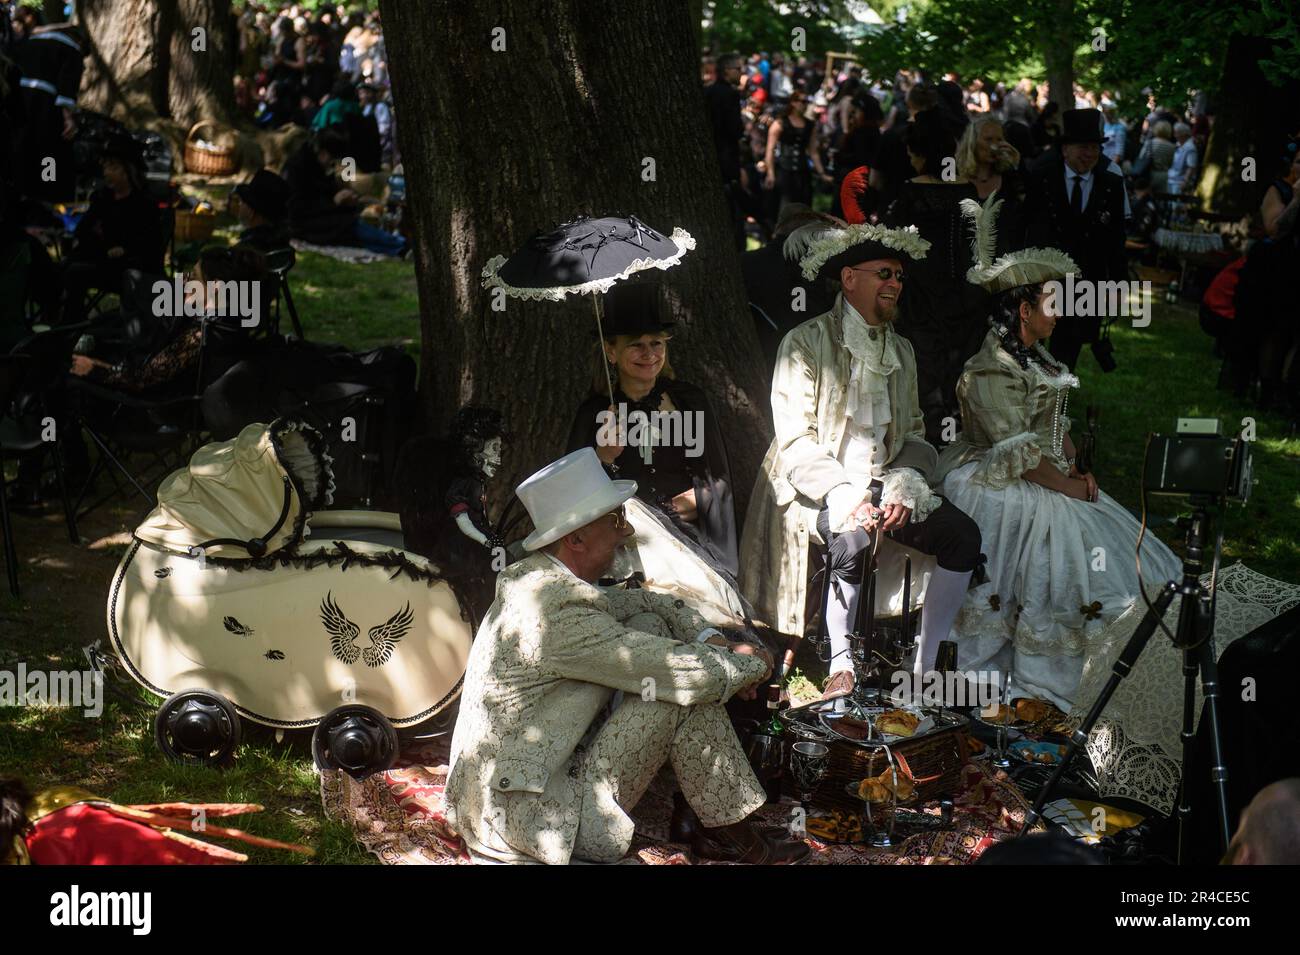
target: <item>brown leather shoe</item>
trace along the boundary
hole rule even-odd
[[[694,854],[705,860],[757,865],[788,865],[801,863],[810,853],[810,847],[805,841],[787,838],[770,831],[764,831],[748,819],[731,825],[717,828],[699,827],[692,843]]]
[[[823,701],[831,700],[848,695],[853,692],[855,685],[855,679],[853,673],[847,670],[841,670],[834,674],[825,686],[821,699]]]

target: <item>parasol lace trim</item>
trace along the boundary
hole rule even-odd
[[[548,288],[519,288],[509,284],[500,277],[499,271],[508,259],[500,255],[491,258],[481,272],[481,284],[483,288],[502,288],[511,298],[540,301],[561,301],[571,294],[604,294],[619,282],[638,272],[654,268],[666,270],[680,263],[685,253],[695,248],[697,242],[687,231],[675,227],[669,239],[678,250],[674,254],[664,258],[647,258],[635,260],[621,272],[606,278],[591,280],[581,284]]]

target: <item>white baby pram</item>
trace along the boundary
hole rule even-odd
[[[220,765],[234,758],[244,720],[279,730],[312,729],[316,763],[360,776],[391,767],[399,748],[399,730],[413,732],[448,714],[458,697],[472,637],[472,623],[457,592],[422,556],[405,550],[399,515],[385,512],[329,511],[332,477],[319,433],[291,422],[249,425],[234,440],[207,445],[160,486],[157,507],[140,526],[114,577],[108,603],[108,628],[113,648],[128,673],[152,693],[164,698],[154,720],[155,739],[165,755],[178,760]]]

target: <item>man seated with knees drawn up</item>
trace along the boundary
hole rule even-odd
[[[682,792],[700,820],[692,845],[703,858],[768,864],[797,862],[808,854],[808,845],[765,833],[746,818],[766,801],[722,705],[736,692],[750,694],[770,673],[773,662],[764,649],[729,641],[682,601],[644,590],[601,589],[595,584],[610,567],[618,547],[633,535],[621,505],[636,492],[635,481],[610,481],[593,450],[587,447],[561,458],[524,481],[516,490],[537,528],[523,543],[530,556],[504,569],[498,579],[495,597],[471,650],[453,742],[447,790],[448,818],[477,858],[514,862],[616,862],[628,852],[635,827],[629,815],[665,761],[671,764]]]

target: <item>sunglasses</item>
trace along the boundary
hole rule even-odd
[[[857,271],[864,271],[875,275],[882,281],[888,281],[892,279],[896,279],[901,283],[906,278],[902,269],[894,269],[887,267],[879,269],[867,269],[859,267],[853,267],[852,270]]]

